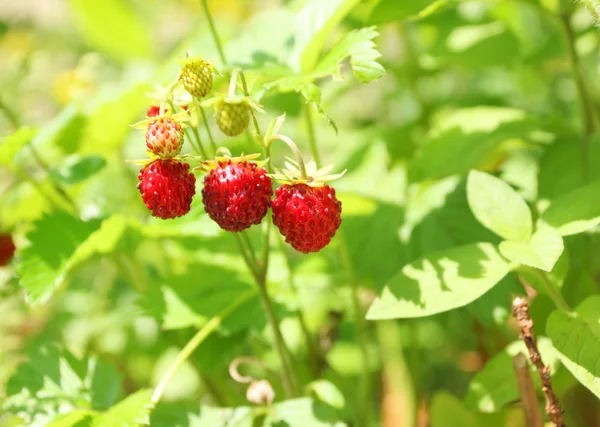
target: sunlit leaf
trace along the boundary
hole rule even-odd
[[[551,227],[543,226],[535,232],[528,243],[509,241],[501,242],[499,248],[502,255],[510,260],[520,264],[526,265],[546,271],[551,271],[561,255],[564,248],[563,240],[556,230]]]
[[[3,138],[0,142],[0,165],[5,166],[9,166],[11,165],[16,154],[26,145],[31,142],[32,139],[37,132],[36,128],[22,127],[14,133]]]
[[[317,0],[309,0],[299,13],[296,20],[295,27],[295,45],[294,52],[292,56],[292,63],[296,71],[308,74],[312,72],[317,63],[322,49],[330,33],[335,27],[359,2],[359,0],[331,0],[327,1]]]
[[[372,40],[379,35],[374,26],[350,32],[345,38],[334,45],[327,53],[323,59],[317,64],[314,72],[317,74],[332,74],[334,77],[341,78],[340,71],[341,63],[345,58],[350,57],[350,62],[355,75],[362,83],[368,83],[383,76],[385,72],[384,68],[376,61],[381,55],[375,48],[375,44]]]
[[[570,235],[583,232],[600,224],[600,205],[597,200],[600,200],[600,181],[597,181],[563,195],[553,200],[548,208],[542,215],[541,220],[551,226],[556,228],[561,235]]]
[[[399,273],[391,279],[369,309],[366,317],[371,320],[422,317],[446,311],[463,306],[478,298],[499,282],[510,271],[510,265],[502,258],[493,245],[486,243],[480,243],[455,248],[425,257],[403,267]]]
[[[488,174],[474,170],[470,172],[467,182],[467,196],[470,209],[481,224],[505,239],[520,242],[527,242],[532,235],[532,219],[530,210],[523,198],[509,185],[500,179]]]
[[[84,222],[62,212],[55,212],[42,218],[34,223],[34,228],[27,234],[28,246],[21,248],[18,252],[19,261],[17,265],[21,285],[26,291],[26,298],[31,305],[47,301],[55,290],[64,283],[69,273],[72,269],[95,253],[108,253],[114,249],[124,230],[124,221],[122,217],[116,216],[110,218],[101,223],[97,221]]]
[[[112,427],[116,426],[127,427],[137,427],[150,424],[150,412],[153,407],[151,400],[152,391],[148,389],[142,389],[127,397],[112,407],[107,411],[101,414],[94,419],[92,423],[92,427]]]
[[[114,368],[95,358],[79,359],[67,352],[51,346],[37,348],[29,354],[27,361],[21,364],[7,385],[7,398],[2,405],[3,409],[27,418],[29,427],[41,427],[58,416],[77,409],[89,410],[94,409],[103,410],[109,407],[116,400],[120,385],[120,379]],[[35,422],[31,417],[36,413]]]
[[[588,298],[578,306],[575,313],[571,314],[556,309],[549,317],[546,326],[546,332],[550,338],[560,360],[578,381],[600,398],[600,366],[598,362],[600,358],[600,296],[595,295]]]

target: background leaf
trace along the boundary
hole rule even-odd
[[[547,321],[546,330],[550,338],[560,360],[571,373],[587,388],[600,398],[600,368],[598,364],[600,357],[600,296],[596,295],[588,298],[577,307],[575,316],[562,311],[556,310],[552,312]]]
[[[597,202],[600,198],[600,182],[595,182],[577,189],[561,196],[552,201],[550,205],[543,213],[541,219],[544,222],[557,229],[561,235],[570,235],[580,233],[594,227],[600,223],[600,206]]]
[[[532,222],[530,210],[523,198],[505,182],[488,174],[477,171],[470,171],[467,183],[467,195],[469,206],[475,217],[486,227],[505,239],[521,242],[527,242],[532,235]]]

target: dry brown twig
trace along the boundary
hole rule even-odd
[[[524,412],[525,412],[528,427],[543,427],[543,422],[541,413],[539,408],[538,399],[532,378],[529,364],[527,358],[523,353],[519,352],[516,356],[513,357],[513,366]]]
[[[517,321],[521,330],[521,338],[524,341],[529,353],[529,357],[531,361],[536,368],[540,377],[542,385],[542,390],[546,399],[546,404],[545,409],[549,419],[554,427],[566,427],[563,416],[563,412],[557,397],[553,390],[551,380],[550,369],[543,364],[532,329],[533,327],[533,321],[529,315],[529,307],[527,301],[523,298],[518,297],[513,300],[512,310],[513,308],[513,314]]]

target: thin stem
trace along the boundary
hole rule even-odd
[[[518,354],[513,357],[513,367],[522,404],[526,417],[528,427],[543,427],[543,422],[538,405],[538,399],[528,363],[527,358],[524,354],[519,352]]]
[[[205,152],[202,146],[196,139],[193,133],[186,128],[184,128],[184,132],[190,142],[191,145],[196,154],[201,156],[205,159],[207,159],[206,153]]]
[[[287,397],[290,398],[296,395],[292,372],[287,355],[288,350],[287,350],[278,322],[276,315],[273,308],[264,282],[258,282],[257,284],[260,292],[261,302],[265,310],[269,322],[273,331],[275,346],[282,365],[282,376],[284,389]]]
[[[160,400],[168,383],[178,369],[189,357],[204,340],[220,325],[221,321],[234,311],[235,309],[251,297],[255,293],[252,291],[243,295],[235,301],[218,315],[210,319],[191,339],[180,352],[162,377],[153,394],[151,400],[153,404],[157,404]]]
[[[248,235],[245,231],[240,232],[242,239],[246,245],[247,248],[251,259],[254,265],[256,265],[258,271],[258,263],[253,245]]]
[[[250,95],[247,84],[245,76],[243,72],[244,71],[239,70],[239,74],[242,82],[242,86],[245,97],[249,97]],[[250,111],[253,122],[255,129],[256,132],[259,139],[262,140],[262,137],[259,125],[253,110],[254,109],[250,108]]]
[[[3,101],[1,97],[0,98],[0,110],[4,111],[4,113],[9,122],[13,125],[14,128],[19,128],[20,126],[20,121],[17,114],[12,110],[8,104]]]
[[[546,273],[540,270],[536,270],[541,278],[550,297],[558,308],[570,312],[574,311],[572,309],[564,298],[562,294],[559,289],[554,286],[549,279]]]
[[[209,26],[211,32],[219,54],[221,61],[223,65],[227,65],[227,61],[225,57],[223,48],[216,29],[212,16],[208,7],[207,0],[201,0],[202,5],[208,22]]]
[[[239,234],[234,232],[233,234],[237,242],[242,256],[248,268],[257,282],[261,281],[260,280],[260,276],[256,265],[248,254],[247,250]]]
[[[310,149],[314,160],[318,168],[321,167],[322,162],[318,150],[317,146],[315,130],[310,107],[310,103],[307,103],[304,108],[305,112],[306,123],[308,128]]]
[[[341,259],[348,274],[351,287],[353,308],[354,308],[356,319],[356,332],[358,337],[362,361],[361,366],[361,378],[362,386],[360,389],[358,412],[360,422],[359,425],[369,426],[369,408],[370,386],[369,359],[367,347],[367,335],[364,314],[361,308],[359,296],[359,288],[342,229],[338,231],[340,242]]]
[[[228,96],[231,97],[235,97],[236,95],[237,84],[237,80],[239,76],[241,70],[239,69],[235,69],[232,73],[229,84],[228,92]]]
[[[313,376],[317,376],[319,368],[319,353],[315,344],[315,340],[311,336],[303,311],[300,306],[298,288],[296,285],[294,276],[295,276],[289,254],[284,245],[284,241],[283,236],[279,236],[278,241],[280,250],[284,256],[289,275],[289,284],[292,291],[294,300],[298,303],[295,312],[302,330],[307,349],[308,359],[312,368]]]
[[[273,134],[270,141],[266,143],[269,144],[273,140],[279,140],[287,144],[288,146],[293,152],[300,171],[300,178],[306,181],[307,177],[305,165],[300,152],[296,144],[288,137],[284,135],[278,134]]]
[[[585,179],[588,180],[589,176],[589,139],[596,129],[596,120],[593,105],[589,96],[589,91],[587,90],[579,58],[576,49],[576,44],[575,35],[570,20],[570,15],[562,14],[561,19],[567,40],[573,76],[576,84],[580,105],[584,135],[582,138],[583,172]]]
[[[217,147],[208,122],[204,109],[198,104],[197,105],[198,109],[201,113],[205,128],[208,135],[210,145],[213,151],[213,153],[216,157],[217,151]]]

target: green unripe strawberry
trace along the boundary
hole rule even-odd
[[[188,58],[183,64],[179,78],[183,85],[186,91],[196,98],[204,98],[210,91],[213,84],[213,75],[214,68],[210,62],[197,58]]]
[[[248,127],[250,120],[249,107],[246,102],[242,101],[238,102],[229,102],[224,99],[216,105],[216,115],[215,115],[218,127],[225,135],[232,136],[236,136],[242,133]]]

